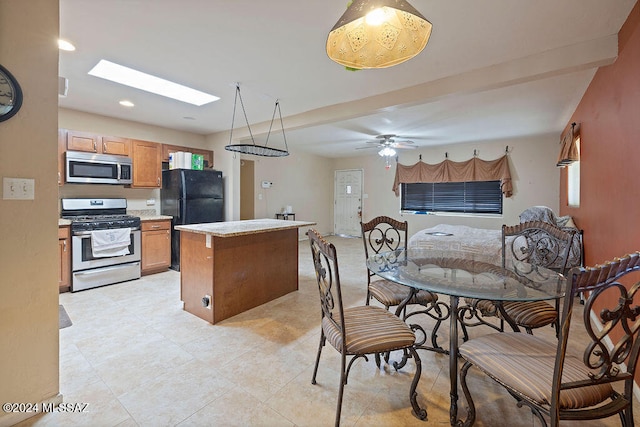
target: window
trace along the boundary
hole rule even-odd
[[[442,183],[409,183],[401,184],[401,210],[417,213],[440,212],[459,213],[502,214],[502,194],[500,180],[495,181],[454,182]]]
[[[580,160],[570,163],[567,167],[567,183],[568,205],[572,207],[580,207]],[[580,139],[578,138],[575,143],[578,154],[580,151]]]

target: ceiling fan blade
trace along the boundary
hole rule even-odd
[[[377,146],[366,146],[364,147],[358,147],[354,148],[357,150],[366,149],[377,148],[375,149],[380,148],[382,147]]]

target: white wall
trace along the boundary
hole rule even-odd
[[[255,218],[275,218],[275,214],[288,205],[292,206],[298,220],[316,222],[315,228],[324,234],[333,232],[333,175],[332,160],[289,149],[290,155],[285,157],[273,158],[254,156],[245,157],[255,161]],[[225,177],[226,216],[227,220],[238,220],[240,209],[240,161],[245,156],[223,149],[229,142],[229,133],[221,133],[209,136],[208,141],[216,153],[216,169],[222,170]],[[261,181],[273,182],[273,187],[266,189],[261,187]],[[301,238],[308,229],[302,227],[300,231]]]
[[[317,222],[316,228],[323,234],[333,233],[333,211],[334,171],[344,169],[364,169],[363,191],[367,197],[363,201],[363,217],[365,221],[379,215],[386,215],[399,218],[399,200],[391,190],[395,175],[395,161],[387,171],[384,160],[373,149],[363,156],[337,159],[324,158],[290,149],[290,156],[280,158],[247,156],[255,162],[255,218],[271,218],[285,206],[292,205],[297,219]],[[411,230],[419,230],[439,223],[464,224],[481,228],[499,228],[504,223],[517,223],[519,213],[530,206],[545,205],[558,212],[559,172],[555,165],[558,147],[558,138],[556,134],[542,136],[468,144],[460,144],[430,148],[399,151],[399,162],[407,165],[416,163],[421,155],[424,162],[437,163],[445,159],[445,152],[454,161],[469,160],[476,149],[480,158],[489,160],[501,157],[508,145],[514,192],[513,197],[504,199],[504,215],[499,218],[486,218],[463,216],[403,215],[409,221]],[[242,156],[224,149],[229,142],[227,133],[204,136],[69,110],[60,109],[59,127],[173,144],[205,148],[214,150],[214,168],[222,171],[225,181],[225,220],[238,220],[240,209],[240,163]],[[145,189],[129,189],[122,186],[65,184],[60,190],[60,197],[127,197],[129,209],[147,209],[146,200],[154,198],[159,213],[159,190]],[[273,186],[267,189],[260,188],[262,180],[272,182]]]
[[[59,30],[58,0],[1,0],[0,5],[0,61],[18,80],[24,95],[22,107],[14,117],[0,123],[0,176],[33,179],[35,184],[35,196],[33,200],[0,200],[0,366],[0,402],[34,403],[59,400],[58,257],[57,220],[57,93],[58,51],[56,43]],[[0,426],[12,425],[34,413],[6,413],[0,410]]]
[[[122,137],[196,148],[211,149],[208,145],[206,137],[202,135],[128,121],[79,111],[59,108],[58,127],[80,131],[92,132],[103,135]],[[59,198],[86,198],[94,197],[127,198],[128,209],[136,210],[149,209],[155,209],[156,213],[160,213],[160,189],[137,189],[127,188],[121,185],[103,185],[66,184],[59,188]],[[147,200],[155,200],[155,205],[147,205]],[[214,166],[217,159],[214,152]]]
[[[419,154],[425,163],[435,164],[445,160],[445,152],[452,161],[465,161],[472,157],[475,149],[481,159],[491,160],[504,156],[506,146],[509,146],[509,159],[514,190],[512,198],[504,198],[503,215],[499,218],[485,218],[469,216],[403,215],[401,219],[409,221],[410,232],[430,227],[440,223],[462,224],[480,228],[499,229],[503,223],[511,224],[519,222],[518,215],[526,208],[536,205],[548,206],[558,213],[559,187],[558,182],[560,174],[555,165],[558,147],[558,135],[549,135],[505,141],[499,141],[443,146],[427,149],[399,150],[399,164],[412,165],[419,161]],[[368,197],[363,200],[363,220],[367,221],[379,215],[385,215],[400,219],[400,200],[392,191],[395,174],[395,160],[389,170],[384,169],[384,160],[372,149],[371,155],[361,157],[337,159],[333,165],[335,169],[364,169],[364,178],[363,191]]]

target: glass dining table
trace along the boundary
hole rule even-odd
[[[418,291],[423,290],[442,295],[447,295],[450,299],[449,368],[450,378],[450,425],[463,425],[462,421],[458,419],[458,328],[460,320],[459,303],[460,298],[467,298],[493,301],[501,314],[501,318],[517,331],[517,327],[508,317],[502,308],[502,303],[508,301],[533,301],[552,300],[563,297],[565,278],[557,272],[513,259],[507,259],[503,268],[502,260],[479,253],[460,251],[443,251],[412,248],[374,254],[367,259],[367,267],[381,278],[406,286],[410,289],[409,295],[397,309],[396,314],[401,313],[405,305]]]

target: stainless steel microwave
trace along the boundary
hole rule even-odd
[[[129,157],[80,152],[66,151],[66,182],[71,183],[100,184],[132,184],[132,161]]]

